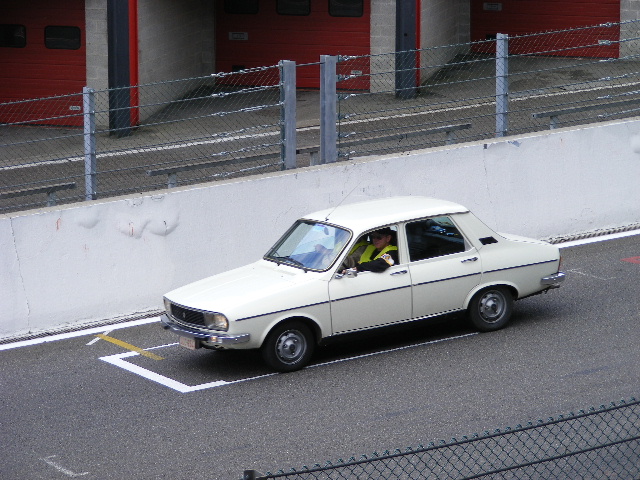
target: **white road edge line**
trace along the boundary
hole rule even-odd
[[[106,330],[110,331],[158,322],[160,322],[160,317],[152,317],[118,324],[106,325],[70,332],[58,334],[27,340],[4,344],[0,344],[0,351],[29,346],[61,340],[79,337],[98,333],[102,333]]]
[[[128,352],[98,358],[101,360],[155,382],[181,393],[187,393],[260,379],[280,374],[272,373],[230,381],[218,380],[198,385],[190,386],[126,361],[125,359],[139,355],[137,352]],[[479,333],[477,332],[435,340],[370,353],[323,363],[311,365],[305,368],[320,367],[382,354],[422,346],[460,339],[476,335]],[[170,344],[151,348],[145,350],[161,348],[177,345],[178,344]]]
[[[640,230],[633,230],[629,231],[599,236],[572,241],[556,244],[560,249],[565,248],[593,243],[601,241],[612,240],[626,237],[636,235],[640,235]]]

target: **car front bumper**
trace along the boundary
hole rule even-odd
[[[542,285],[548,286],[550,288],[559,288],[564,281],[566,276],[564,272],[558,272],[556,274],[544,277],[541,280]]]
[[[188,337],[198,339],[204,346],[219,347],[227,347],[248,342],[250,339],[250,334],[246,333],[240,334],[230,334],[211,330],[207,331],[179,323],[175,321],[166,314],[161,316],[161,322],[164,328],[184,337]]]

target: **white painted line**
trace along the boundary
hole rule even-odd
[[[177,381],[126,361],[124,359],[140,355],[136,352],[128,352],[98,358],[101,360],[172,389],[180,393],[187,393],[260,379],[276,375],[279,373],[273,373],[239,379],[232,381],[217,380],[202,384],[191,386]],[[323,363],[311,365],[305,368],[320,367],[343,362],[354,360],[401,350],[465,338],[479,334],[477,332],[467,334],[395,348],[370,353]],[[145,350],[161,348],[178,345],[174,343],[157,347],[153,347]]]
[[[56,455],[52,455],[41,459],[42,460],[49,465],[53,467],[58,471],[70,477],[79,477],[84,476],[89,474],[89,472],[76,473],[63,467],[56,462],[50,459],[57,457]]]
[[[323,363],[311,365],[306,368],[311,368],[349,361],[357,359],[364,358],[381,354],[413,348],[421,346],[424,346],[443,342],[460,339],[472,336],[478,335],[480,332],[475,332],[471,333],[457,336],[444,338],[442,339],[429,341],[421,343],[379,351],[352,357],[345,358]]]
[[[104,332],[105,328],[113,330],[127,328],[147,324],[158,322],[161,320],[158,316],[149,318],[105,326],[89,328],[72,332],[50,335],[38,338],[10,343],[4,344],[0,344],[0,351],[29,346],[45,343],[79,337]]]
[[[95,338],[86,344],[88,346],[90,346],[98,342],[100,339],[101,338],[97,337]],[[104,335],[108,335],[113,331],[111,330],[107,330],[103,332],[100,332]]]
[[[139,355],[136,351],[123,353],[99,358],[106,362],[138,375],[172,389],[182,393],[186,393],[238,383],[246,381],[254,380],[271,376],[276,375],[276,373],[267,374],[259,376],[246,378],[228,382],[229,381],[219,380],[193,386],[187,385],[139,366],[135,365],[124,360],[126,358]]]
[[[640,235],[640,230],[633,230],[631,231],[612,234],[593,237],[574,241],[566,242],[558,244],[558,248],[564,248],[583,245],[602,241],[606,241],[636,235]]]

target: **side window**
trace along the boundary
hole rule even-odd
[[[230,14],[258,14],[258,0],[224,0],[224,9],[225,13]]]
[[[464,238],[449,216],[440,216],[432,218],[413,222],[406,225],[406,230],[410,260],[415,261],[466,251],[465,242]]]
[[[331,16],[342,17],[362,17],[364,12],[363,11],[363,4],[364,0],[329,0],[329,13]]]
[[[24,25],[10,24],[0,24],[0,47],[24,48],[26,45],[26,28]]]
[[[73,26],[45,26],[45,47],[49,49],[61,49],[76,50],[81,47],[81,32],[80,28]]]
[[[310,6],[311,0],[277,0],[277,13],[281,15],[290,15],[305,16],[310,14]]]

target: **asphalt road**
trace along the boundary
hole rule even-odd
[[[132,327],[86,332],[77,337],[26,346],[0,344],[2,371],[0,378],[0,476],[3,480],[80,478],[87,479],[239,479],[244,469],[273,471],[421,444],[547,418],[640,395],[640,336],[638,303],[640,288],[640,239],[638,235],[562,249],[567,280],[561,289],[517,302],[512,323],[505,330],[478,335],[459,317],[449,317],[440,325],[420,324],[390,329],[364,336],[345,338],[317,352],[313,366],[291,374],[270,374],[256,352],[191,352],[175,345],[176,338],[154,323]]]

